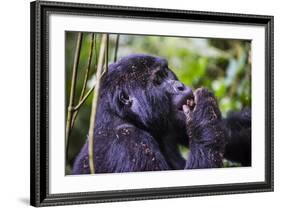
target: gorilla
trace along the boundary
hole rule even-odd
[[[199,88],[193,92],[191,88],[180,82],[169,67],[166,59],[143,54],[132,54],[108,66],[108,71],[102,78],[94,132],[94,155],[95,173],[171,170],[187,169],[216,168],[223,167],[223,158],[240,163],[244,166],[251,166],[251,118],[250,109],[246,109],[241,112],[232,113],[226,118],[222,118],[215,96],[205,88]],[[72,172],[74,174],[90,174],[87,139],[75,160]],[[179,150],[179,145],[189,146],[189,154],[187,160],[183,158]]]

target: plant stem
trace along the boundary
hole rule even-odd
[[[83,85],[81,93],[79,100],[81,101],[84,95],[88,79],[88,75],[89,75],[90,68],[92,61],[93,48],[94,44],[94,40],[95,36],[94,33],[89,34],[91,35],[91,42],[90,49],[89,53],[88,58],[87,66],[84,79]]]
[[[118,34],[117,34],[115,48],[114,58],[114,62],[116,62],[117,58],[118,49],[119,45],[119,39],[120,35]]]
[[[71,128],[73,128],[76,118],[78,114],[78,110],[82,105],[85,101],[89,94],[88,93],[92,91],[88,91],[87,96],[84,97],[85,92],[87,84],[89,73],[92,61],[93,48],[94,44],[94,40],[95,36],[94,33],[92,33],[90,34],[91,38],[90,49],[88,57],[87,67],[85,73],[83,84],[79,100],[79,104],[74,107],[74,111],[71,123]],[[81,102],[82,101],[84,102]]]
[[[108,67],[109,55],[108,56],[109,52],[109,34],[106,34],[106,45],[105,60],[105,70],[103,71],[107,72],[108,71]]]
[[[75,112],[78,111],[81,106],[85,101],[91,93],[95,88],[95,85],[92,86],[92,87],[86,94],[82,99],[73,109]]]
[[[100,83],[103,72],[103,68],[105,56],[107,40],[108,37],[107,34],[103,34],[102,36],[100,49],[98,62],[96,74],[97,79],[92,103],[91,114],[89,132],[89,146],[88,144],[89,150],[88,148],[89,154],[89,160],[90,172],[93,174],[95,172],[94,159],[94,129],[96,117],[97,106],[99,97]]]
[[[66,158],[67,160],[68,150],[68,145],[69,147],[68,141],[71,130],[71,125],[73,114],[73,106],[75,94],[76,81],[77,77],[77,71],[79,63],[81,47],[81,46],[83,35],[80,31],[77,36],[76,48],[75,51],[73,67],[72,71],[72,75],[70,92],[69,103],[67,111],[66,129],[65,136],[65,144],[66,154]]]

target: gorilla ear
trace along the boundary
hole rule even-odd
[[[127,106],[131,106],[132,102],[132,101],[129,96],[128,94],[123,91],[120,91],[119,96],[119,100],[123,105]]]

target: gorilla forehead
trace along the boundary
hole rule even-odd
[[[152,78],[153,73],[158,70],[162,68],[167,67],[167,62],[165,59],[148,55],[142,54],[134,54],[122,58],[117,62],[110,65],[109,66],[109,70],[107,76],[110,81],[115,83],[117,85],[123,84],[138,85],[145,86],[150,82],[149,78]],[[114,80],[111,80],[110,77],[114,77]]]

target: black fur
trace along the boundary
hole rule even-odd
[[[208,90],[201,88],[192,93],[191,89],[179,82],[173,72],[168,67],[166,59],[145,55],[130,55],[110,65],[108,73],[102,78],[99,102],[96,119],[94,145],[94,154],[95,172],[100,173],[165,170],[178,169],[222,167],[222,158],[225,147],[225,141],[230,149],[232,144],[227,136],[236,137],[237,135],[228,131],[235,132],[235,127],[232,123],[235,116],[226,121],[222,119],[214,96]],[[73,168],[73,174],[90,174],[88,160],[88,142],[86,142],[76,159]],[[178,148],[178,144],[190,146],[190,152],[187,162],[182,157]],[[195,99],[195,107],[189,106],[186,101]],[[240,157],[233,157],[234,151],[228,158],[241,159]],[[185,112],[181,106],[185,105]]]
[[[225,155],[224,155],[227,159],[241,163],[242,166],[251,166],[251,109],[247,108],[240,112],[233,112],[229,114],[227,119],[225,119],[225,122],[228,129],[228,135],[226,143]]]

